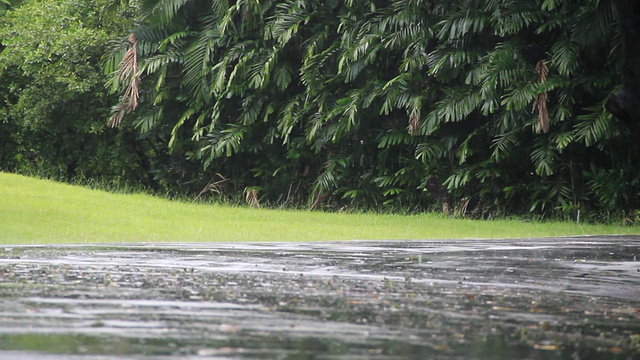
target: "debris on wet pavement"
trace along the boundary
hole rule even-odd
[[[0,358],[49,360],[70,359],[321,359],[462,359],[640,359],[640,236],[609,236],[506,240],[366,241],[316,243],[282,243],[224,244],[216,243],[71,245],[67,246],[5,246],[0,249]]]

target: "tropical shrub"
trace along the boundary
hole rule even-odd
[[[413,0],[387,1],[352,0],[319,2],[302,0],[268,1],[140,0],[139,25],[105,60],[105,69],[111,73],[112,90],[124,95],[109,121],[115,127],[127,116],[143,135],[166,136],[171,153],[201,164],[203,170],[181,172],[186,177],[174,181],[201,184],[217,174],[228,180],[229,191],[238,194],[249,188],[257,191],[263,202],[337,207],[352,206],[423,209],[436,207],[434,199],[422,193],[424,178],[434,175],[452,192],[457,213],[480,217],[511,213],[574,218],[581,212],[595,215],[637,210],[639,197],[638,158],[628,128],[610,115],[603,105],[616,86],[620,73],[618,25],[612,1],[533,1],[435,1]]]

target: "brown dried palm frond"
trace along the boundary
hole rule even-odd
[[[455,209],[454,213],[459,216],[465,216],[467,213],[468,207],[471,199],[470,197],[466,197],[464,198],[463,198],[455,208]],[[443,206],[444,208],[444,203]]]
[[[244,189],[245,198],[246,202],[252,207],[256,208],[260,207],[260,203],[258,197],[258,190],[254,188],[248,187]]]
[[[413,135],[417,134],[419,129],[420,111],[419,109],[414,109],[411,113],[409,117],[408,127],[409,134]]]
[[[536,71],[539,75],[539,79],[541,83],[542,83],[546,82],[547,78],[548,71],[548,67],[545,60],[540,60],[536,65]]]
[[[326,196],[322,191],[317,191],[315,194],[314,199],[310,207],[311,210],[316,209],[317,206],[320,205],[323,200]]]
[[[128,81],[128,85],[121,99],[120,104],[113,107],[113,113],[108,122],[108,126],[113,127],[118,127],[125,115],[135,110],[138,106],[139,94],[139,82],[140,78],[138,72],[138,68],[137,45],[138,41],[134,34],[130,34],[128,39],[130,46],[119,65],[119,77],[120,81]]]
[[[213,192],[218,193],[216,194],[221,195],[223,194],[222,187],[221,185],[229,180],[229,179],[218,173],[214,174],[221,180],[215,180],[213,178],[193,200],[195,201],[199,198],[205,193],[210,191]]]
[[[546,133],[549,131],[550,123],[550,119],[547,106],[548,104],[548,95],[546,91],[537,95],[536,99],[533,105],[534,110],[537,110],[538,114],[538,126],[539,132]],[[540,60],[536,65],[535,69],[538,74],[540,83],[545,83],[547,79],[548,69],[546,62],[544,60]]]

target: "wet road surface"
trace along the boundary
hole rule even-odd
[[[499,359],[640,359],[640,236],[498,240],[423,241],[221,244],[118,244],[75,246],[6,246],[0,249],[0,359],[35,359],[40,360],[83,359]]]

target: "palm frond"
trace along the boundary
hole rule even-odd
[[[122,59],[119,66],[119,77],[121,81],[127,81],[128,83],[127,87],[121,100],[120,105],[115,106],[113,110],[113,114],[110,118],[107,123],[109,127],[118,127],[125,115],[135,110],[138,106],[139,92],[139,87],[140,75],[138,71],[137,39],[134,34],[130,34],[128,39],[130,44],[129,48]]]
[[[163,24],[170,23],[174,18],[178,12],[190,0],[140,0],[140,11],[143,17],[156,20]]]
[[[568,39],[564,39],[557,42],[552,46],[551,53],[552,55],[551,60],[551,64],[558,72],[560,74],[564,76],[571,76],[579,64],[579,48],[577,44]]]
[[[519,135],[519,130],[514,130],[509,132],[502,134],[498,136],[493,140],[492,147],[492,158],[499,162],[503,159],[509,156],[513,149],[518,143],[517,138],[518,133]]]
[[[547,106],[548,106],[548,95],[546,91],[545,91],[538,94],[534,102],[533,107],[537,110],[538,114],[538,126],[539,132],[546,133],[549,131],[550,122],[550,118]],[[539,80],[540,84],[544,84],[547,80],[548,68],[545,61],[541,60],[536,64],[536,71],[539,76]]]
[[[578,121],[575,126],[575,136],[577,141],[582,141],[587,146],[591,146],[605,139],[611,138],[617,132],[616,128],[612,126],[614,122],[613,116],[603,107],[592,107],[587,109],[588,113],[577,117]]]
[[[558,150],[547,138],[537,137],[531,155],[531,160],[532,160],[537,174],[543,176],[550,176],[554,174],[556,168],[556,164],[558,160]]]

